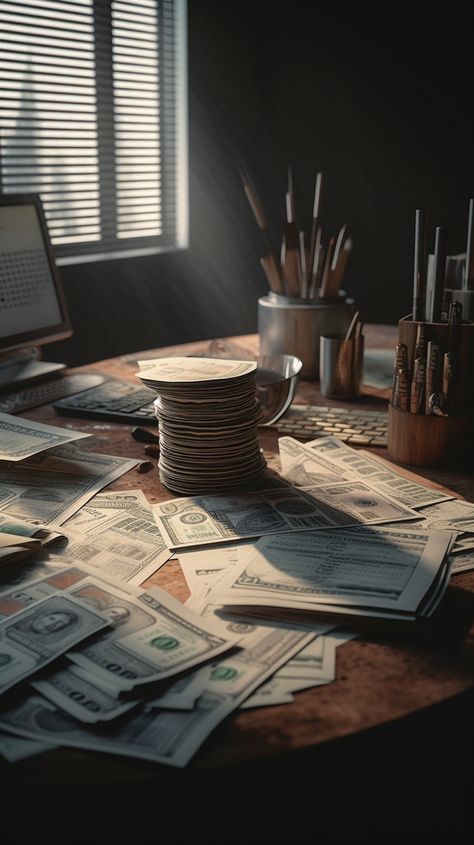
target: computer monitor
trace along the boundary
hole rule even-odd
[[[56,267],[40,196],[33,193],[23,194],[0,194],[0,389],[6,389],[50,377],[64,368],[64,364],[48,362],[39,359],[39,347],[72,336],[72,329],[59,274]]]

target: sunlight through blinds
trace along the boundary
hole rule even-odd
[[[42,199],[52,243],[59,263],[112,257],[117,254],[139,254],[182,245],[182,221],[187,212],[187,195],[182,185],[187,173],[183,151],[186,147],[186,96],[184,78],[184,0],[75,0],[69,3],[58,0],[4,2],[0,5],[0,64],[1,96],[0,173],[2,193],[38,192]]]

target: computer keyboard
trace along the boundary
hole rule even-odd
[[[0,393],[0,413],[14,414],[47,404],[73,394],[77,394],[83,391],[101,384],[105,381],[105,376],[94,373],[79,373],[64,376],[60,375],[50,379],[16,389],[18,390]]]
[[[153,403],[158,394],[152,389],[115,379],[111,379],[100,386],[86,391],[76,396],[71,396],[52,403],[58,414],[106,420],[133,424],[144,423],[157,423],[154,411]]]
[[[292,405],[288,412],[276,424],[279,434],[292,436],[298,439],[311,440],[320,436],[335,435],[341,440],[356,445],[387,447],[388,412],[379,411],[365,411],[357,409],[335,408],[326,406]]]

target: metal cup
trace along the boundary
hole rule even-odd
[[[340,334],[346,331],[351,321],[355,308],[354,300],[348,297],[344,291],[339,291],[338,296],[331,299],[320,299],[304,300],[276,294],[272,292],[258,300],[258,325],[261,355],[289,354],[298,357],[302,362],[301,379],[316,380],[319,375],[319,343],[322,334]]]
[[[363,366],[364,336],[360,334],[358,337],[347,340],[342,336],[321,336],[320,341],[320,386],[321,394],[330,398],[355,398],[360,396],[361,390]]]

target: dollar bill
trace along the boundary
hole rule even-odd
[[[157,586],[145,591],[136,590],[136,596],[119,596],[116,590],[90,580],[84,584],[80,583],[71,588],[72,595],[78,595],[85,603],[100,601],[106,615],[114,612],[113,628],[107,634],[79,649],[68,652],[68,659],[121,690],[131,690],[138,686],[163,680],[214,658],[218,655],[236,645],[239,638],[227,633],[221,624],[214,620],[206,621]]]
[[[225,542],[230,543],[236,540],[283,532],[361,524],[372,524],[400,520],[413,520],[419,515],[415,511],[399,504],[361,481],[348,481],[337,484],[321,485],[316,488],[298,489],[293,487],[281,488],[245,494],[181,498],[154,505],[154,511],[168,546],[173,549]]]
[[[308,443],[303,444],[290,437],[279,438],[279,447],[283,476],[295,484],[305,487],[327,483],[325,475],[335,477],[336,481],[358,479],[368,483],[372,488],[404,506],[411,508],[418,508],[438,502],[450,500],[453,496],[406,478],[385,461],[362,450],[356,450],[334,436],[319,437]]]
[[[122,457],[89,452],[81,450],[72,444],[66,444],[18,462],[3,461],[0,483],[0,511],[14,521],[18,519],[37,525],[60,524],[73,514],[97,492],[125,473],[139,462],[138,459],[127,459]]]
[[[79,642],[87,638],[108,626],[108,621],[104,614],[92,609],[75,597],[62,593],[56,593],[0,622],[0,695],[27,677],[32,675]]]
[[[0,412],[0,461],[20,461],[45,450],[60,446],[69,442],[90,436],[90,434],[74,431],[68,428],[46,425],[39,422]]]
[[[428,595],[430,601],[438,602],[446,585],[446,557],[454,536],[443,532],[426,532],[395,529],[378,526],[364,527],[356,529],[339,529],[335,531],[296,533],[262,538],[257,542],[255,552],[240,565],[221,578],[210,594],[210,599],[225,605],[273,607],[341,612],[368,615],[390,615],[398,611],[411,619],[421,612]]]
[[[97,494],[75,514],[63,523],[62,529],[69,539],[68,555],[78,563],[85,562],[92,566],[132,585],[138,585],[160,568],[171,556],[154,518],[153,510],[141,490],[128,490],[126,491],[113,491]]]
[[[58,705],[62,710],[80,721],[93,724],[117,718],[137,706],[140,702],[134,700],[122,701],[104,690],[94,678],[79,667],[72,667],[50,672],[46,675],[31,681],[30,685],[50,701]]]
[[[0,729],[39,741],[135,757],[182,768],[186,766],[214,729],[263,683],[278,667],[286,662],[303,647],[314,634],[306,628],[292,629],[288,626],[280,631],[280,637],[269,636],[265,646],[253,650],[253,659],[259,661],[260,672],[239,672],[240,667],[224,662],[215,664],[210,671],[214,675],[209,682],[211,686],[201,694],[192,710],[156,710],[142,706],[131,711],[125,720],[120,719],[107,724],[107,732],[98,733],[97,728],[87,728],[51,702],[36,695],[25,700],[18,706],[2,710],[0,717]],[[237,684],[234,673],[229,669],[235,669],[239,676]]]

